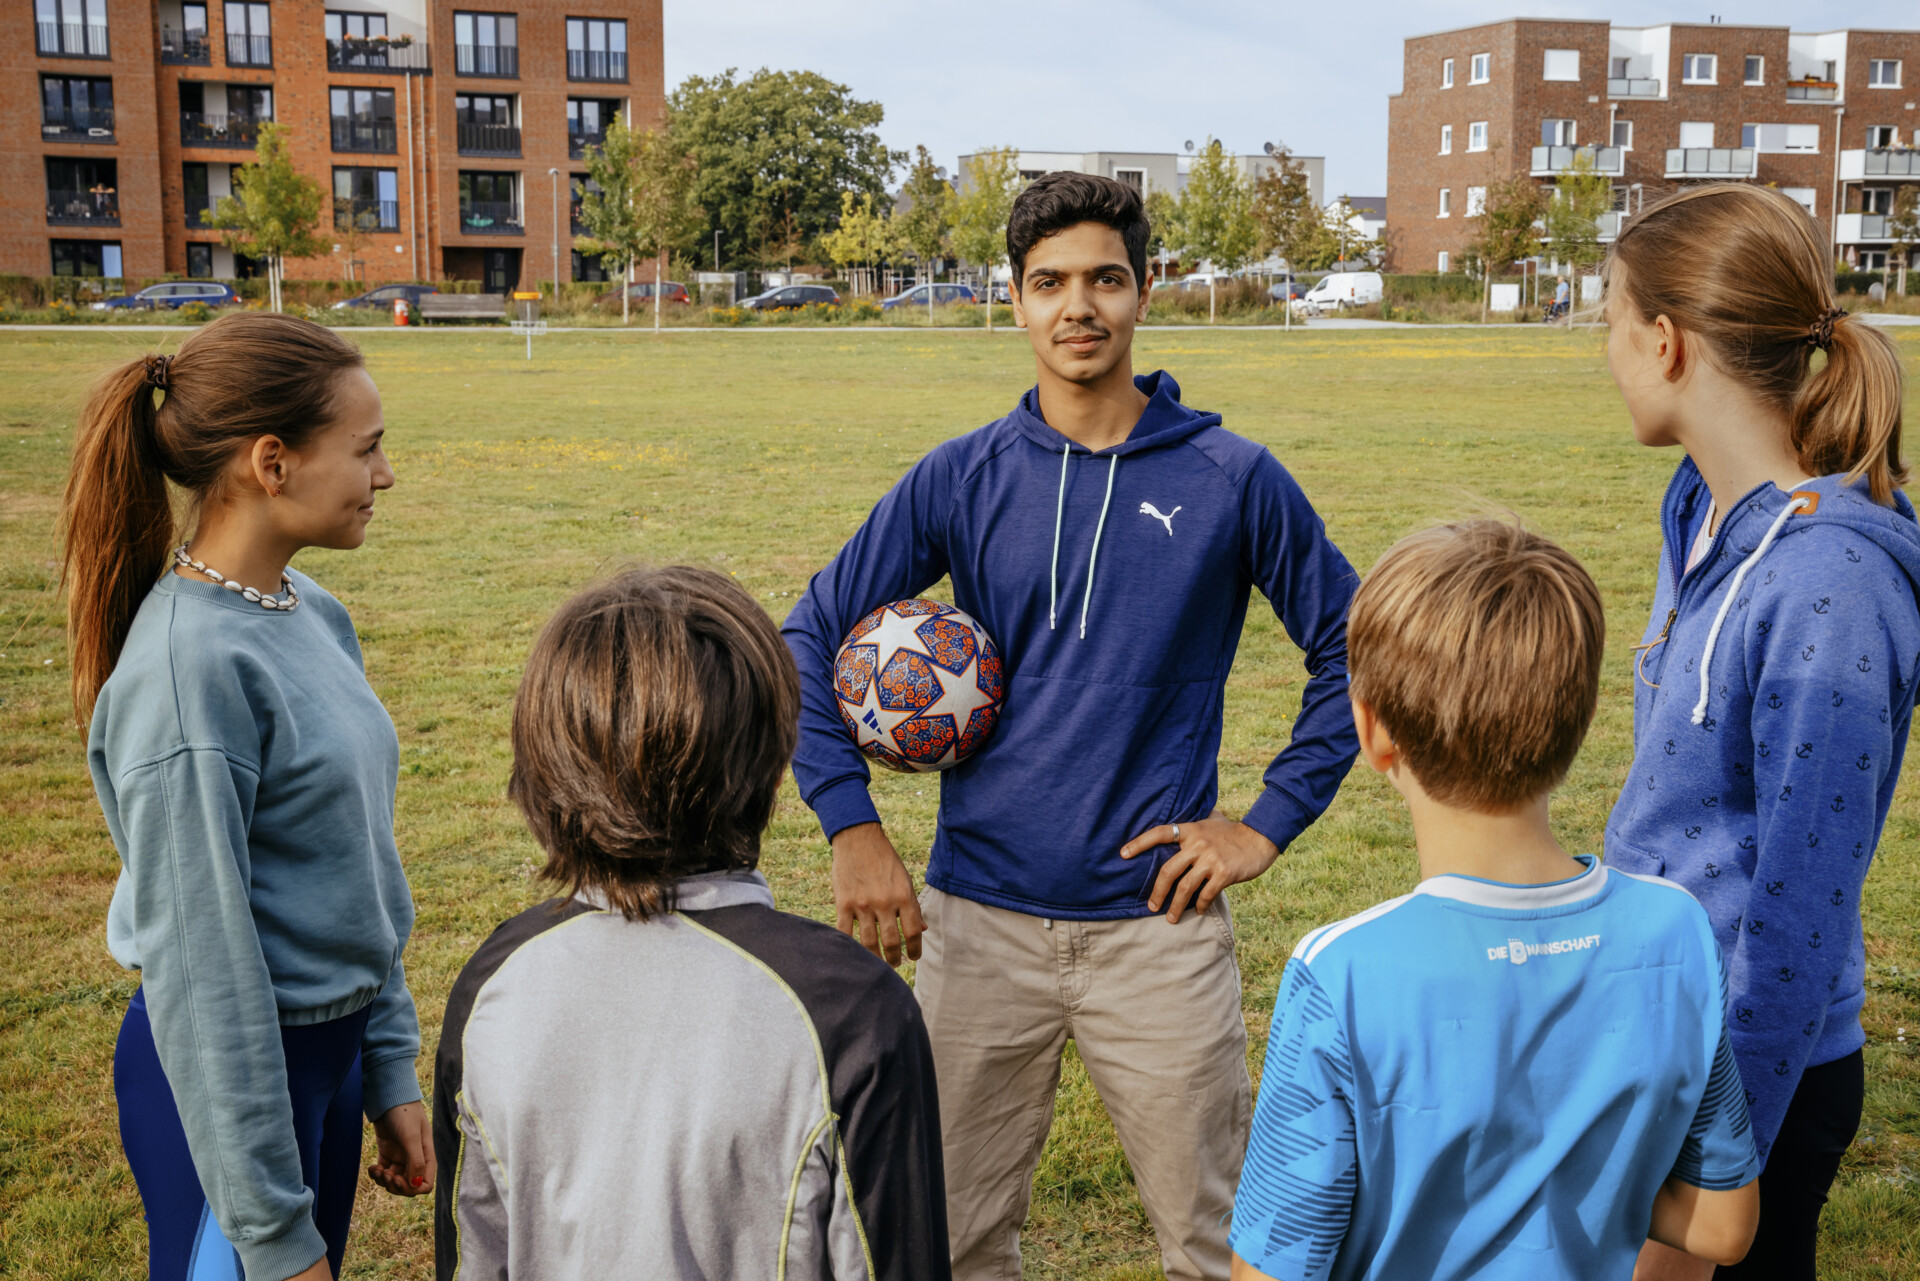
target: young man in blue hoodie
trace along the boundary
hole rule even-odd
[[[1259,875],[1330,803],[1358,750],[1346,699],[1345,614],[1358,579],[1295,482],[1264,447],[1225,431],[1218,416],[1185,408],[1168,374],[1132,375],[1131,338],[1148,305],[1147,221],[1137,192],[1110,179],[1058,172],[1034,181],[1016,201],[1007,227],[1017,314],[1035,349],[1038,380],[1006,417],[939,446],[904,477],[811,585],[783,628],[801,670],[803,713],[794,775],[831,841],[838,923],[891,961],[912,956],[940,1085],[951,1250],[956,1278],[1019,1277],[1019,1236],[1070,1036],[1113,1118],[1171,1278],[1227,1277],[1227,1223],[1251,1114],[1239,981],[1224,888]],[[878,821],[866,764],[837,713],[830,670],[841,639],[873,607],[924,592],[943,578],[1002,649],[1009,689],[996,737],[977,755],[946,772],[923,900]],[[1267,769],[1264,792],[1237,822],[1216,810],[1223,689],[1256,585],[1304,652],[1310,676],[1291,741]]]

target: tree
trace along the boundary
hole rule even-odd
[[[1012,204],[1020,188],[1016,149],[1008,147],[981,150],[968,158],[964,180],[952,206],[952,245],[959,258],[981,265],[986,289],[986,327],[990,333],[993,327],[992,276],[994,266],[1007,257],[1006,230]]]
[[[317,235],[324,195],[320,186],[295,168],[289,154],[287,126],[267,121],[260,126],[254,162],[237,167],[232,174],[233,195],[220,198],[208,218],[208,224],[223,231],[222,242],[230,250],[263,260],[267,267],[271,308],[280,311],[285,258],[309,258],[328,252],[331,242]]]
[[[1274,151],[1275,166],[1263,173],[1253,183],[1252,214],[1257,231],[1257,251],[1282,255],[1293,269],[1315,269],[1327,265],[1335,250],[1321,211],[1314,204],[1307,168],[1284,147]]]
[[[581,202],[581,219],[589,232],[576,240],[576,247],[621,264],[623,323],[630,323],[630,288],[633,265],[644,256],[655,258],[654,320],[657,329],[660,321],[659,257],[676,249],[687,249],[696,242],[703,225],[691,195],[696,174],[694,161],[681,150],[669,130],[632,131],[624,111],[615,115],[602,144],[585,149],[589,186]]]
[[[882,261],[891,261],[898,251],[899,234],[885,205],[876,208],[874,197],[869,193],[856,194],[848,191],[841,194],[841,214],[837,228],[820,237],[820,247],[830,260],[843,267],[872,266]]]
[[[1144,203],[1150,229],[1148,249],[1150,258],[1158,259],[1164,269],[1167,258],[1171,257],[1177,260],[1184,249],[1184,234],[1179,223],[1180,209],[1178,198],[1173,192],[1165,188],[1153,188],[1147,193]]]
[[[1260,233],[1252,215],[1252,190],[1235,161],[1218,140],[1209,138],[1204,149],[1193,160],[1186,187],[1180,196],[1178,221],[1186,251],[1209,262],[1209,322],[1213,323],[1217,314],[1217,276],[1221,270],[1234,271],[1251,259]]]
[[[1899,292],[1904,296],[1908,291],[1908,271],[1916,244],[1920,242],[1920,187],[1904,183],[1896,191],[1888,219],[1888,233],[1895,243],[1891,247],[1891,251],[1900,255]]]
[[[698,166],[691,199],[705,210],[704,245],[720,232],[730,260],[755,259],[768,266],[832,229],[839,216],[842,192],[883,197],[894,168],[906,160],[905,153],[888,151],[877,134],[885,113],[879,103],[856,100],[848,88],[813,73],[760,70],[744,80],[732,68],[719,76],[687,78],[669,98],[670,129]]]
[[[1484,272],[1483,293],[1483,323],[1489,310],[1491,285],[1496,275],[1540,251],[1539,229],[1536,225],[1544,216],[1546,199],[1540,186],[1524,175],[1518,175],[1488,187],[1483,210],[1478,216],[1478,225],[1464,255]]]
[[[895,217],[904,243],[927,266],[929,283],[933,279],[932,264],[946,249],[952,220],[953,190],[939,172],[927,148],[919,145],[916,158],[899,193],[905,206]]]
[[[1612,179],[1596,170],[1592,151],[1581,149],[1575,151],[1572,165],[1559,176],[1551,198],[1546,204],[1542,216],[1546,240],[1552,245],[1554,256],[1567,264],[1576,296],[1582,267],[1597,267],[1605,252],[1600,239],[1600,219],[1612,209]],[[1571,328],[1573,308],[1569,306],[1567,324]]]

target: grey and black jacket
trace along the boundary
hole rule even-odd
[[[436,1264],[439,1281],[517,1278],[935,1278],[950,1277],[938,1108],[929,1042],[912,992],[886,964],[828,926],[778,911],[759,873],[726,873],[681,881],[674,912],[640,923],[581,898],[546,902],[507,921],[484,943],[459,976],[449,1000],[435,1068],[434,1135],[437,1159]]]

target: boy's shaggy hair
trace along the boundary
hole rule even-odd
[[[1423,790],[1442,804],[1489,813],[1506,812],[1549,791],[1566,776],[1595,712],[1604,639],[1603,605],[1595,583],[1576,559],[1551,541],[1509,523],[1488,519],[1444,525],[1413,534],[1394,545],[1379,559],[1352,602],[1348,632],[1350,695],[1376,712]]]
[[[1085,222],[1106,225],[1121,235],[1137,290],[1147,287],[1147,248],[1152,230],[1140,194],[1127,184],[1101,176],[1061,171],[1039,176],[1019,193],[1010,210],[1006,235],[1014,291],[1022,290],[1027,256],[1039,241]]]
[[[800,688],[795,663],[766,611],[727,576],[692,566],[627,570],[574,596],[551,617],[532,650],[516,699],[511,733],[514,757],[508,790],[548,858],[541,877],[600,895],[631,920],[673,910],[674,885],[681,877],[758,865],[760,835],[771,819],[778,787],[796,745]]]

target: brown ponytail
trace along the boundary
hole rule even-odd
[[[1651,206],[1624,225],[1606,261],[1626,265],[1625,294],[1649,324],[1660,315],[1707,345],[1715,364],[1785,412],[1800,466],[1811,476],[1845,473],[1849,483],[1865,478],[1874,501],[1887,505],[1909,476],[1900,451],[1903,375],[1895,347],[1885,334],[1835,307],[1829,251],[1804,208],[1777,190],[1723,182],[1683,190]],[[1824,366],[1813,371],[1811,355],[1823,348]]]
[[[331,418],[335,380],[341,372],[364,365],[359,350],[322,326],[281,314],[240,312],[224,316],[188,337],[174,357],[147,357],[115,368],[95,383],[82,416],[63,502],[64,548],[63,583],[68,592],[68,631],[75,712],[84,724],[119,655],[138,608],[163,571],[177,531],[169,480],[196,505],[211,497],[233,452],[260,435],[272,434],[297,451]]]

